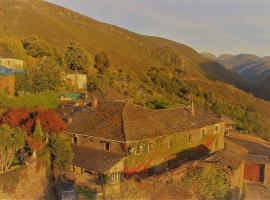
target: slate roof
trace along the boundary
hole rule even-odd
[[[200,128],[222,122],[215,114],[200,109],[196,109],[196,115],[192,116],[189,110],[183,107],[175,108],[177,109],[157,110],[153,110],[140,106],[134,104],[130,102],[108,101],[99,102],[97,108],[79,107],[68,105],[63,105],[56,110],[62,118],[72,118],[72,123],[68,127],[68,132],[92,136],[101,138],[125,142],[157,137],[179,132],[183,132]]]
[[[114,166],[120,162],[124,157],[125,156],[109,152],[101,151],[86,147],[78,146],[76,146],[74,150],[74,156],[73,161],[72,163],[76,166],[93,171],[99,173],[104,173],[111,169]]]
[[[121,101],[132,100],[132,98],[128,97],[124,95],[123,95],[115,90],[115,89],[108,87],[106,90],[98,89],[97,90],[93,92],[89,92],[88,94],[88,98],[91,100],[93,100],[94,97],[98,99],[98,101]]]
[[[247,150],[239,145],[238,145],[227,140],[225,140],[225,148],[222,150],[218,152],[216,152],[210,157],[203,161],[210,162],[208,161],[213,162],[222,167],[229,167],[232,169],[238,169],[241,164],[243,163],[247,156]]]
[[[224,115],[222,115],[221,120],[225,122],[226,125],[233,125],[237,123],[229,117]]]

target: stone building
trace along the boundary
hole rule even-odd
[[[133,104],[129,98],[118,93],[111,89],[104,93],[99,91],[89,94],[89,98],[93,97],[96,102],[91,107],[85,106],[77,106],[65,104],[59,107],[57,111],[63,119],[67,122],[68,126],[67,134],[73,138],[74,148],[75,153],[72,167],[77,180],[93,180],[97,183],[108,184],[119,183],[125,177],[129,177],[136,174],[146,173],[153,173],[168,169],[180,160],[185,160],[195,158],[199,156],[224,149],[224,122],[214,114],[201,109],[191,110],[184,107],[179,107],[174,109],[158,110],[151,110],[147,108]]]
[[[82,74],[78,73],[76,74],[67,74],[63,75],[63,79],[67,82],[67,84],[73,87],[74,87],[74,89],[82,90],[86,90],[87,88],[87,76],[86,74]]]
[[[244,135],[236,133],[232,133],[227,139],[232,142],[236,144],[241,146],[246,149],[248,153],[245,159],[244,172],[243,178],[247,181],[250,181],[264,184],[265,185],[270,186],[270,146],[269,142],[263,140],[258,138],[246,135]]]
[[[24,63],[23,60],[14,59],[10,58],[2,58],[4,59],[0,59],[0,65],[13,69],[19,70],[23,70]]]

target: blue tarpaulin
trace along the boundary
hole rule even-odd
[[[22,70],[18,70],[11,68],[10,68],[0,65],[0,75],[5,76],[7,76],[15,74],[23,73],[23,71]]]

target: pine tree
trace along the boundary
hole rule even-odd
[[[41,142],[43,139],[44,135],[42,131],[41,125],[39,120],[36,120],[35,128],[33,136],[34,136],[34,138]]]

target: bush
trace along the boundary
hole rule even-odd
[[[72,146],[68,138],[63,134],[59,134],[51,137],[49,147],[50,147],[50,151],[52,155],[52,160],[53,162],[55,175],[59,175],[60,172],[67,169],[68,166],[70,165],[73,158],[73,155]]]
[[[43,140],[44,136],[43,132],[42,131],[41,125],[39,120],[36,120],[35,127],[35,129],[33,135],[36,140],[40,142]]]
[[[0,107],[4,109],[18,108],[20,109],[27,108],[32,109],[37,108],[52,109],[57,107],[59,103],[58,97],[56,93],[51,91],[44,91],[46,92],[36,93],[35,94],[29,93],[23,93],[21,94],[17,97],[10,97],[3,93],[0,93]]]
[[[195,169],[191,170],[186,177],[185,176],[184,182],[186,186],[192,188],[197,195],[202,199],[209,200],[220,200],[224,199],[228,191],[228,187],[225,173],[221,170],[220,170],[213,166],[207,165],[209,166],[203,167],[205,168]]]
[[[172,107],[172,105],[168,103],[159,101],[149,101],[151,102],[147,102],[146,105],[148,108],[153,109],[167,109]]]

